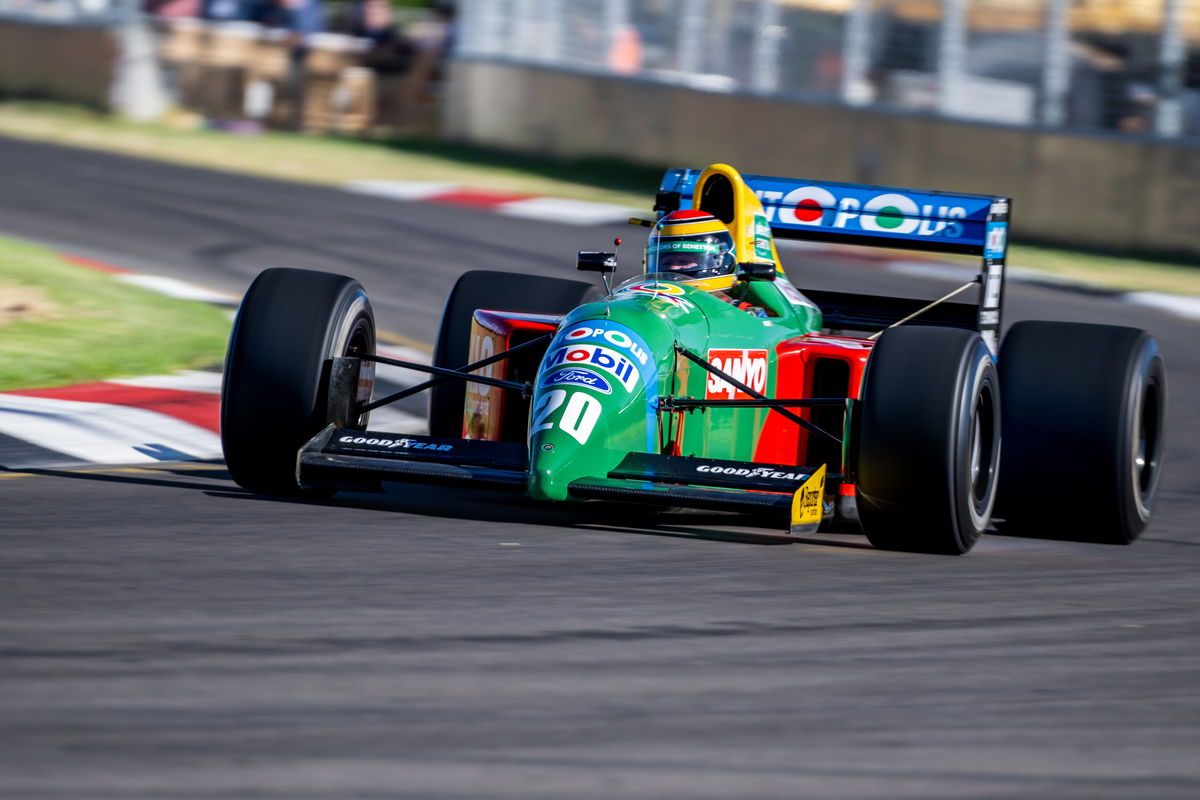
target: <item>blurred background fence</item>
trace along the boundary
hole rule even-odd
[[[1080,130],[1106,130],[1176,137],[1200,135],[1200,3],[1195,0],[461,0],[461,56],[504,59],[596,73],[619,74],[717,92],[736,92],[933,113],[952,118]]]
[[[461,0],[459,42],[442,119],[447,136],[476,143],[567,156],[616,156],[650,164],[692,167],[723,160],[747,172],[1013,196],[1016,234],[1047,243],[1200,256],[1200,0]]]

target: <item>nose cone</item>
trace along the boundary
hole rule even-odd
[[[568,484],[582,477],[604,477],[630,452],[655,452],[657,448],[657,402],[661,376],[670,376],[674,358],[672,328],[657,315],[618,300],[599,306],[600,314],[595,313],[598,304],[583,307],[565,320],[543,358],[535,386],[529,430],[530,470],[526,495],[536,500],[568,500]]]

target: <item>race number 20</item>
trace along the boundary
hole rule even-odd
[[[555,425],[582,444],[586,443],[593,430],[601,412],[601,402],[586,392],[556,389],[545,393],[540,398],[534,410],[534,419],[530,431],[530,435],[553,428]],[[556,422],[550,419],[565,402],[565,407]]]

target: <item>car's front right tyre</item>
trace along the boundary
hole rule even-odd
[[[865,373],[854,438],[860,524],[871,543],[879,549],[948,554],[965,554],[989,525],[996,492],[1001,439],[1000,388],[992,354],[975,331],[923,326],[904,326],[886,330],[873,348]]]
[[[252,282],[239,308],[233,327],[226,358],[221,400],[221,438],[226,464],[234,481],[246,489],[262,494],[318,496],[329,492],[301,490],[296,481],[296,461],[299,448],[328,424],[326,405],[329,358],[374,353],[376,338],[373,312],[361,283],[340,274],[277,267],[263,272]],[[355,427],[365,427],[366,417],[355,420]]]

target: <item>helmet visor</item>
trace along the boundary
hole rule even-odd
[[[713,277],[733,272],[734,260],[728,244],[722,241],[712,241],[713,237],[705,237],[706,240],[698,241],[694,239],[662,237],[649,243],[647,250],[647,262],[646,267],[648,272],[681,272],[693,278]]]

